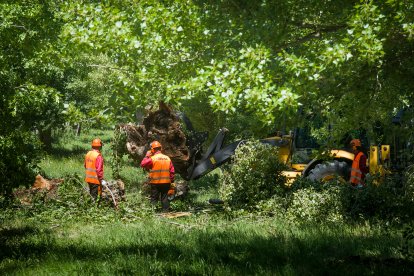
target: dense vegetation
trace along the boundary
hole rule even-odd
[[[186,199],[172,202],[173,210],[188,212],[189,216],[168,219],[153,210],[140,186],[145,176],[144,172],[124,159],[119,172],[126,184],[127,200],[120,202],[118,209],[114,209],[107,200],[97,207],[83,189],[84,184],[81,177],[83,152],[88,149],[88,137],[93,134],[102,136],[108,142],[112,137],[109,131],[96,131],[77,137],[73,134],[60,133],[61,142],[53,145],[54,153],[42,160],[41,167],[48,178],[63,177],[64,182],[58,185],[58,190],[54,192],[17,189],[17,199],[0,213],[0,271],[9,274],[136,274],[144,275],[163,274],[229,275],[252,274],[329,274],[333,271],[338,274],[352,273],[359,274],[409,274],[413,272],[413,262],[412,213],[413,187],[399,187],[397,183],[390,181],[376,190],[374,186],[359,191],[335,182],[325,186],[299,181],[290,189],[270,189],[275,186],[268,185],[268,192],[275,195],[270,198],[262,193],[254,197],[255,201],[246,202],[238,196],[255,193],[254,187],[246,187],[254,184],[255,179],[245,179],[242,185],[246,190],[226,188],[227,199],[232,204],[225,206],[208,205],[208,199],[217,197],[222,187],[222,178],[235,182],[243,176],[239,174],[226,175],[226,171],[219,170],[191,183],[191,190]],[[242,152],[250,151],[247,159],[239,155],[240,161],[235,160],[234,172],[252,164],[249,160],[255,156],[254,148],[247,146]],[[112,158],[108,146],[103,149],[109,163]],[[111,180],[113,171],[108,167],[106,178]],[[265,173],[269,168],[259,166],[258,173]],[[273,159],[275,155],[270,155],[263,160]]]
[[[377,129],[389,130],[390,117],[399,110],[411,106],[413,86],[413,62],[414,4],[409,1],[318,1],[267,0],[261,1],[200,1],[186,0],[164,1],[141,1],[123,0],[102,3],[98,1],[17,1],[7,0],[0,3],[0,86],[1,151],[2,193],[10,194],[11,188],[28,182],[35,174],[40,140],[45,148],[50,147],[51,132],[64,126],[77,126],[78,132],[83,128],[108,126],[132,121],[149,106],[164,101],[189,114],[196,127],[214,132],[220,127],[227,126],[235,136],[264,136],[278,128],[288,130],[307,121],[312,127],[314,136],[327,145],[348,132],[360,128],[367,132],[376,143],[385,142],[385,137]],[[411,134],[411,128],[404,129]]]
[[[35,274],[65,273],[70,274],[273,274],[382,273],[413,273],[413,227],[414,175],[412,167],[404,167],[402,174],[388,178],[379,187],[370,182],[365,190],[356,190],[334,182],[324,185],[300,179],[287,189],[280,174],[281,167],[272,150],[257,145],[240,148],[231,166],[191,183],[191,192],[186,200],[173,202],[173,209],[192,213],[178,222],[159,217],[149,205],[141,189],[144,173],[124,157],[113,155],[111,147],[104,146],[107,179],[120,178],[127,184],[127,200],[115,211],[109,203],[97,208],[82,189],[82,161],[91,139],[98,136],[114,148],[119,146],[112,130],[118,123],[137,122],[150,109],[162,101],[187,114],[197,130],[214,133],[221,127],[229,128],[229,139],[264,137],[279,130],[288,131],[305,125],[322,149],[341,145],[346,137],[364,135],[371,144],[398,142],[408,146],[408,152],[392,152],[412,164],[414,67],[414,2],[401,0],[340,0],[233,0],[165,0],[68,1],[54,0],[0,0],[0,223],[0,271],[8,273]],[[32,185],[37,172],[48,178],[64,179],[55,194],[29,192],[21,187]],[[213,207],[205,203],[210,196],[226,198],[224,206]]]

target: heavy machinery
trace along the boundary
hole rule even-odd
[[[349,181],[351,168],[354,155],[349,149],[334,149],[324,153],[324,157],[309,158],[312,148],[300,143],[300,131],[295,131],[284,135],[280,134],[259,141],[263,143],[279,147],[279,160],[290,169],[282,173],[288,178],[288,183],[292,183],[296,177],[301,176],[317,181],[328,181],[335,178],[343,182]],[[189,168],[187,180],[197,179],[218,167],[229,161],[234,154],[238,146],[244,142],[243,140],[237,141],[223,147],[223,141],[228,130],[223,127],[218,133],[212,143],[199,160],[193,160],[193,165]],[[368,159],[370,174],[381,177],[391,171],[390,160],[390,145],[372,145],[369,149]]]
[[[310,135],[309,129],[303,128],[297,128],[289,133],[278,132],[270,137],[258,141],[263,143],[278,147],[279,160],[290,169],[282,173],[288,178],[288,183],[292,183],[295,178],[300,176],[317,181],[329,181],[335,178],[342,182],[348,182],[350,178],[350,173],[354,156],[350,147],[326,150],[320,150],[320,146]],[[370,175],[380,181],[385,175],[404,172],[408,166],[414,162],[412,155],[414,148],[414,139],[412,131],[414,122],[411,118],[414,116],[414,110],[403,109],[399,111],[396,115],[391,117],[390,124],[386,126],[379,124],[375,127],[378,131],[377,136],[387,143],[377,145],[366,137],[352,137],[362,139],[366,147],[367,161]],[[181,176],[186,180],[198,179],[218,167],[230,161],[238,146],[246,141],[242,140],[236,141],[227,145],[223,144],[228,130],[224,128],[220,129],[207,150],[202,154],[202,144],[208,136],[206,132],[199,132],[195,131],[189,119],[183,114],[179,114],[186,127],[193,135],[189,137],[192,162],[186,174]],[[344,146],[349,146],[350,136],[348,142],[344,140]]]

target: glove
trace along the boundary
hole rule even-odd
[[[170,189],[167,194],[169,195],[167,196],[171,196],[174,195],[175,191],[173,188],[170,188]]]
[[[106,180],[102,180],[101,183],[104,187],[105,186],[107,185],[107,181]]]
[[[175,183],[171,183],[170,186],[170,187],[167,194],[169,198],[169,200],[172,200],[174,197],[175,191],[175,187],[176,187]]]

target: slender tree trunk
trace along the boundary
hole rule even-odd
[[[44,130],[39,130],[39,138],[40,140],[43,144],[46,150],[48,150],[52,148],[52,130],[53,129],[49,128]]]
[[[80,121],[77,125],[76,134],[76,136],[80,136],[81,132],[81,127],[82,123]]]

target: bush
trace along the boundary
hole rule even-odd
[[[362,219],[383,221],[387,220],[395,223],[408,222],[414,215],[414,166],[407,169],[404,175],[395,174],[388,177],[378,185],[374,183],[374,179],[368,180],[365,188],[357,189],[348,184],[335,181],[324,183],[311,181],[306,178],[298,178],[289,188],[285,188],[285,179],[281,174],[284,167],[278,160],[277,149],[257,142],[250,141],[237,148],[231,167],[223,174],[220,192],[221,197],[225,200],[227,209],[234,210],[241,210],[256,211],[270,215],[275,215],[293,222],[329,222],[357,221]]]
[[[40,158],[41,150],[41,146],[39,142],[33,134],[29,132],[15,131],[3,136],[0,134],[0,170],[2,174],[0,181],[0,194],[8,199],[12,194],[12,190],[20,186],[29,186],[34,182],[36,174],[38,174],[40,170],[37,164]]]
[[[392,220],[398,222],[409,219],[413,216],[412,198],[410,199],[409,192],[411,185],[408,179],[405,181],[397,175],[386,177],[386,179],[378,185],[368,181],[366,187],[362,189],[355,189],[348,186],[348,192],[344,193],[342,198],[344,206],[346,207],[346,212],[350,219],[355,219],[362,218],[369,219]]]
[[[286,214],[286,218],[291,221],[312,222],[323,222],[327,221],[332,222],[338,222],[343,221],[343,207],[340,200],[341,192],[340,194],[341,189],[337,186],[330,186],[329,189],[317,190],[312,187],[296,191],[290,194],[289,205]]]
[[[270,199],[273,196],[284,192],[284,184],[286,179],[281,173],[285,166],[278,161],[278,149],[269,145],[263,144],[258,141],[249,141],[244,143],[237,148],[230,167],[224,174],[222,184],[220,188],[220,195],[226,203],[227,207],[232,208],[238,208],[251,210],[257,208],[261,201]]]
[[[340,222],[344,220],[344,207],[341,200],[343,192],[344,185],[340,184],[339,185],[334,181],[327,183],[322,183],[309,180],[305,178],[298,178],[293,184],[286,198],[286,209],[285,218],[292,222]]]
[[[325,183],[310,181],[305,178],[298,178],[291,187],[289,191],[284,198],[275,198],[262,205],[268,211],[273,209],[275,213],[281,213],[284,218],[293,222],[318,222],[329,221],[333,222],[350,221],[356,221],[361,219],[376,220],[386,220],[398,223],[410,220],[414,214],[412,181],[408,178],[404,181],[396,175],[395,175],[384,180],[380,185],[376,185],[369,181],[365,187],[361,189],[357,189],[348,184],[342,184],[334,181]]]

